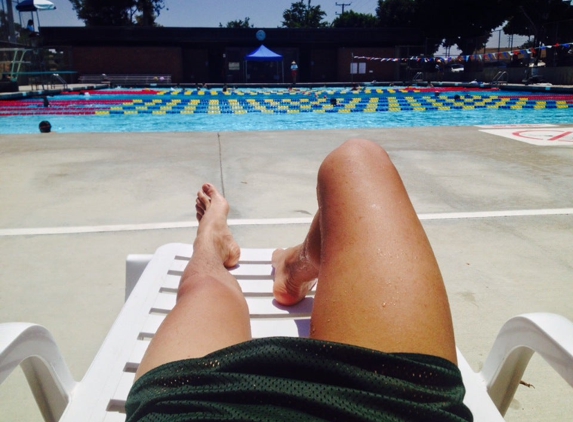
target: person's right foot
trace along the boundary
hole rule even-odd
[[[293,305],[303,300],[314,285],[318,276],[318,271],[307,259],[303,259],[301,253],[302,245],[284,250],[280,249],[274,250],[272,258],[272,265],[274,269],[274,278],[273,293],[275,298],[280,304],[288,306]]]

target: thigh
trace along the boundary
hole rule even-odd
[[[346,143],[329,155],[319,170],[318,184],[321,242],[319,279],[312,318],[311,337],[357,345],[387,352],[406,352],[431,354],[456,362],[454,338],[449,306],[441,275],[431,247],[398,173],[385,151],[377,145],[367,141],[355,140]]]
[[[164,364],[179,360],[202,357],[217,350],[247,341],[251,339],[249,312],[243,295],[239,288],[212,276],[195,276],[190,287],[181,287],[176,304],[172,311],[168,314],[152,340],[137,372],[136,379],[152,369]]]

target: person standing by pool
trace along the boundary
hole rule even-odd
[[[453,328],[445,287],[431,247],[398,173],[385,150],[375,143],[364,140],[351,140],[338,147],[326,157],[319,169],[317,187],[318,209],[303,243],[285,250],[277,249],[272,256],[275,300],[283,306],[290,306],[302,301],[318,279],[311,317],[310,338],[273,337],[252,340],[248,307],[237,280],[227,271],[239,262],[240,249],[227,224],[229,203],[212,184],[204,184],[197,194],[195,210],[199,223],[192,256],[181,278],[175,306],[154,336],[140,365],[126,404],[127,422],[154,420],[247,421],[276,420],[317,421],[331,420],[472,422],[472,414],[463,403],[465,389],[457,366]]]
[[[296,84],[297,80],[298,70],[298,66],[296,62],[297,61],[293,61],[291,65],[291,72],[292,80],[293,84]]]

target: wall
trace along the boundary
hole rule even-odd
[[[508,83],[517,84],[522,84],[525,77],[525,67],[518,67],[516,68],[486,68],[481,72],[472,72],[459,74],[462,81],[470,81],[474,79],[483,82],[491,82],[496,75],[501,71],[506,71],[508,75]],[[573,85],[573,68],[568,66],[562,67],[547,67],[539,68],[539,73],[542,77],[543,81],[548,82],[554,85]]]
[[[180,47],[145,47],[141,46],[125,47],[95,47],[73,46],[73,67],[83,74],[170,74],[174,83],[182,82],[183,76],[182,53]]]
[[[209,63],[208,50],[204,49],[184,48],[182,51],[182,65],[183,69],[182,74],[182,79],[176,82],[198,83],[202,84],[203,83],[209,82]]]
[[[509,68],[485,68],[481,71],[456,73],[444,73],[443,81],[460,82],[469,82],[474,80],[487,83],[491,82],[497,74],[501,71],[507,72],[507,82],[511,84],[522,84],[525,77],[525,67]],[[542,77],[543,81],[556,85],[573,85],[573,67],[567,66],[561,67],[548,67],[540,68],[539,72]],[[438,81],[438,73],[424,73],[424,80]]]
[[[244,82],[243,62],[240,61],[241,70],[235,73],[225,70],[229,62],[237,59],[230,57],[232,51],[238,52],[240,57],[254,50],[258,44],[248,46],[228,47],[224,44],[212,44],[208,47],[201,47],[197,42],[186,45],[166,47],[157,45],[151,46],[135,45],[111,46],[98,46],[78,45],[66,47],[66,51],[71,51],[71,60],[67,61],[64,70],[77,70],[79,75],[92,74],[171,74],[173,83],[234,82]],[[354,47],[306,46],[301,49],[289,46],[277,47],[270,45],[272,49],[284,55],[285,81],[290,81],[290,62],[296,59],[299,65],[299,82],[345,82],[395,81],[399,70],[403,71],[405,67],[393,62],[356,60],[357,63],[364,63],[366,72],[362,74],[350,74],[352,56],[381,57],[395,57],[394,47]],[[573,67],[568,66],[546,67],[540,70],[543,79],[555,85],[573,85]],[[442,80],[468,82],[474,80],[490,82],[500,69],[496,68],[486,68],[482,71],[444,74]],[[523,83],[525,67],[502,69],[508,72],[509,83]],[[427,73],[425,79],[434,81],[438,80],[438,74]],[[399,75],[400,80],[410,80],[413,75]],[[223,56],[226,51],[227,57]]]
[[[47,27],[42,29],[44,46],[73,48],[73,61],[68,70],[75,70],[81,74],[120,73],[126,74],[145,73],[170,73],[174,82],[240,82],[245,72],[228,70],[228,62],[236,63],[236,59],[224,55],[232,49],[240,49],[250,53],[262,44],[255,36],[259,28],[178,28],[129,26],[125,27]],[[289,74],[290,62],[295,59],[299,65],[299,82],[330,82],[350,80],[350,56],[352,51],[357,55],[393,57],[394,49],[398,42],[405,46],[421,46],[424,41],[422,34],[410,28],[386,28],[326,28],[308,29],[264,28],[266,34],[265,45],[272,50],[284,55],[285,78]],[[356,81],[391,80],[397,68],[393,63],[368,62],[366,74],[356,76]]]
[[[370,82],[374,80],[379,81],[390,81],[394,80],[397,63],[391,62],[386,62],[362,60],[354,60],[355,63],[365,63],[366,68],[364,73],[360,74],[351,74],[350,71],[353,56],[380,57],[389,58],[394,57],[395,52],[395,48],[340,48],[338,51],[338,68],[337,80],[342,81],[365,82]]]
[[[337,81],[337,51],[334,49],[314,49],[311,54],[311,73],[310,77],[312,82],[330,82]]]

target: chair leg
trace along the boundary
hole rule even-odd
[[[6,323],[0,325],[0,383],[5,380],[12,371],[20,364],[27,379],[34,396],[43,416],[46,421],[58,421],[69,403],[73,391],[77,384],[74,380],[51,334],[42,326],[24,323]]]
[[[533,353],[537,353],[548,363],[573,387],[573,322],[559,315],[547,313],[533,313],[520,315],[507,321],[501,329],[487,358],[481,373],[487,384],[488,393],[502,415],[506,412],[512,400],[526,368]]]

